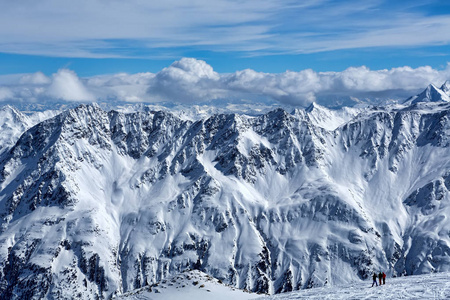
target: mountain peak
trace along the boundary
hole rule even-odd
[[[448,80],[447,79],[443,85],[442,85],[440,89],[446,93],[448,95],[450,95],[450,81]]]
[[[324,107],[320,105],[315,102],[312,102],[305,110],[305,111],[310,113],[311,112],[316,109],[316,110],[319,109],[323,109]]]
[[[450,86],[447,82],[440,88],[439,88],[432,84],[428,85],[426,89],[421,93],[411,99],[411,104],[414,104],[424,102],[450,102],[450,98],[447,94],[444,89],[448,88]]]
[[[184,121],[166,112],[106,112],[89,103],[30,127],[18,128],[16,122],[10,122],[13,137],[2,144],[6,126],[2,130],[0,145],[5,145],[0,162],[0,299],[46,298],[71,298],[74,293],[84,299],[106,299],[128,291],[144,296],[143,287],[152,299],[160,291],[206,291],[201,297],[221,282],[234,287],[262,293],[278,293],[307,288],[369,280],[374,271],[384,270],[390,276],[438,272],[450,269],[449,238],[447,234],[436,234],[436,228],[447,228],[448,219],[440,217],[450,215],[450,173],[448,167],[450,142],[447,120],[450,110],[448,105],[424,106],[413,114],[407,110],[390,108],[333,110],[312,103],[312,113],[290,114],[280,108],[255,118],[234,114],[220,114],[196,122]],[[422,94],[422,99],[443,99],[444,91],[431,85]],[[340,276],[330,276],[330,271],[339,272]]]
[[[9,119],[10,120],[16,122],[22,122],[22,123],[26,122],[26,117],[23,113],[19,111],[14,107],[9,105],[6,105],[0,108],[1,119],[2,118],[3,119],[2,122],[3,123]]]
[[[14,110],[14,109],[11,105],[7,104],[3,106],[0,108],[1,111]]]
[[[431,83],[431,84],[428,85],[425,90],[427,92],[438,92],[440,89],[438,87]]]

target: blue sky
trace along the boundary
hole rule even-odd
[[[84,76],[122,72],[132,73],[149,71],[156,72],[183,57],[191,57],[204,60],[219,72],[232,72],[248,68],[264,72],[283,72],[287,70],[297,71],[310,68],[316,71],[340,71],[352,66],[366,66],[372,69],[379,69],[407,66],[415,67],[428,65],[438,69],[445,68],[450,58],[450,1],[386,1],[378,0],[356,1],[332,1],[322,0],[308,1],[272,0],[215,0],[183,1],[179,0],[153,1],[132,0],[128,1],[79,0],[69,1],[48,0],[36,1],[29,0],[15,1],[0,0],[0,74],[25,73],[40,71],[49,75],[61,68],[69,68]]]
[[[167,101],[189,103],[232,100],[273,101],[285,105],[306,106],[313,102],[327,103],[328,99],[339,102],[345,99],[358,103],[375,99],[401,99],[413,95],[431,83],[439,86],[450,78],[450,1],[428,0],[389,1],[385,0],[301,0],[169,0],[159,1],[137,0],[40,0],[0,1],[0,101],[38,102],[53,99],[68,101],[97,101],[118,100],[132,102],[150,102]]]

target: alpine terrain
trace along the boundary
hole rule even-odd
[[[168,112],[145,109],[130,113],[103,110],[95,103],[60,112],[29,116],[9,106],[0,110],[0,299],[102,299],[120,295],[155,284],[189,270],[205,274],[230,286],[255,292],[272,294],[327,285],[339,285],[369,278],[373,272],[382,270],[390,276],[397,276],[450,271],[450,83],[438,88],[431,84],[425,91],[402,104],[364,108],[346,108],[336,111],[314,104],[306,110],[297,109],[290,113],[280,108],[259,116],[240,114],[217,114],[191,121],[182,119]]]

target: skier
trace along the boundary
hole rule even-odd
[[[381,272],[381,270],[378,275],[379,280],[379,284],[381,287],[382,283],[382,280],[383,276]]]
[[[376,278],[377,280],[377,276],[375,272],[373,275],[373,279],[372,288],[374,284],[377,286],[378,286],[377,282]]]
[[[383,277],[383,286],[385,283],[386,275],[383,271],[382,275]]]

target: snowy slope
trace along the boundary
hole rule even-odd
[[[1,153],[11,147],[15,144],[17,140],[23,132],[34,125],[58,114],[59,112],[50,110],[45,112],[34,112],[28,115],[21,112],[11,106],[7,105],[0,108],[0,128],[1,132],[0,137],[0,153]]]
[[[0,127],[1,131],[0,138],[0,153],[13,146],[19,137],[24,131],[30,127],[30,121],[27,116],[23,114],[16,109],[10,106],[3,106],[0,110]]]
[[[300,115],[306,113],[311,123],[319,127],[321,127],[331,131],[334,130],[348,122],[361,112],[364,109],[360,108],[356,108],[344,107],[342,109],[336,110],[329,109],[320,105],[313,103],[303,111],[298,109],[294,111],[293,115]]]
[[[153,285],[190,269],[199,270],[233,287],[270,294],[314,287],[339,285],[367,279],[374,270],[386,270],[388,276],[450,271],[450,151],[450,103],[441,101],[380,108],[369,108],[356,115],[326,112],[313,118],[314,111],[297,111],[291,114],[279,109],[254,117],[236,114],[219,114],[195,121],[185,120],[167,112],[144,110],[132,113],[105,111],[96,105],[84,105],[66,111],[25,130],[9,149],[0,154],[0,298],[14,299],[29,298],[71,299],[75,295],[85,299],[106,298]]]
[[[184,273],[173,277],[164,283],[154,287],[147,287],[112,299],[132,300],[137,299],[157,300],[160,299],[183,299],[187,300],[202,299],[245,299],[276,300],[281,299],[285,300],[308,299],[326,300],[329,299],[357,300],[364,299],[450,299],[450,273],[433,273],[425,275],[418,275],[393,278],[388,278],[385,285],[372,287],[372,280],[360,281],[341,285],[329,286],[284,293],[272,296],[263,296],[231,289],[221,285],[211,279],[206,278],[203,280],[194,275],[189,275],[189,280]],[[201,284],[205,287],[200,288]]]
[[[436,87],[435,85],[431,84],[421,93],[408,99],[407,99],[405,103],[409,105],[418,103],[423,102],[449,102],[450,100],[450,84],[447,80],[440,88]]]
[[[193,270],[171,276],[154,285],[145,287],[113,298],[114,299],[127,300],[142,299],[163,300],[194,299],[237,300],[258,299],[264,296],[233,288],[225,285],[216,279],[208,275],[197,270]]]
[[[285,300],[306,299],[343,299],[347,300],[374,299],[450,299],[450,273],[434,273],[426,275],[409,276],[394,278],[388,278],[385,285],[371,287],[372,283],[370,279],[365,282],[358,282],[337,286],[317,288],[287,293],[274,296],[260,298],[266,300],[272,300],[281,299]]]

